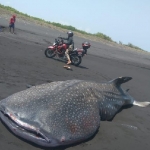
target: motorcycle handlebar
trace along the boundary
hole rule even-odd
[[[55,41],[57,43],[58,46],[61,41],[63,43],[63,40],[62,37],[59,37],[55,39]],[[61,38],[59,39],[59,38]],[[61,40],[60,39],[61,39]]]

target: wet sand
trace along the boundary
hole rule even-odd
[[[0,100],[16,92],[26,89],[26,84],[36,85],[48,82],[61,80],[74,79],[81,79],[99,81],[97,82],[107,81],[120,76],[130,76],[134,79],[122,85],[125,89],[130,89],[129,93],[138,101],[150,101],[150,54],[130,50],[112,46],[103,43],[90,41],[91,45],[92,45],[88,52],[88,55],[83,58],[83,62],[79,67],[71,66],[73,70],[71,71],[63,68],[64,64],[65,63],[52,59],[45,58],[44,51],[54,40],[58,35],[66,36],[65,33],[49,28],[36,25],[31,23],[18,21],[16,24],[16,34],[12,34],[8,32],[7,19],[0,18],[0,25],[6,28],[0,34]],[[66,147],[52,148],[46,148],[50,150],[55,149],[65,150],[63,149],[72,150],[94,150],[134,150],[149,149],[150,145],[149,138],[150,140],[150,107],[144,108],[140,108],[135,106],[130,108],[124,109],[119,113],[115,117],[111,122],[106,121],[102,121],[99,131],[90,140],[77,144]],[[4,124],[0,122],[0,150],[24,150],[31,149],[29,150],[45,149],[22,140],[11,133]],[[81,43],[86,40],[75,36],[74,40],[75,44],[75,47],[81,47]]]

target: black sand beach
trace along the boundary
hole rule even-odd
[[[19,21],[16,24],[16,34],[12,34],[8,32],[8,20],[4,18],[0,18],[0,25],[4,27],[3,32],[0,32],[0,100],[1,100],[16,92],[26,89],[26,84],[36,85],[48,82],[61,80],[74,79],[81,79],[99,81],[97,82],[108,81],[114,78],[122,76],[130,76],[134,79],[122,85],[125,89],[130,89],[129,93],[138,101],[150,101],[150,53],[143,52],[125,49],[98,42],[90,41],[91,45],[92,45],[88,52],[88,55],[83,58],[83,62],[79,67],[71,66],[73,70],[71,71],[63,68],[64,64],[65,63],[52,59],[45,58],[44,51],[54,40],[59,35],[65,36],[67,34],[50,28],[44,27],[27,22]],[[54,148],[62,150],[64,149],[73,150],[125,150],[148,150],[150,147],[150,107],[145,108],[133,107],[125,109],[118,113],[111,122],[106,121],[102,121],[99,131],[94,137],[87,141],[79,144],[66,147]],[[29,150],[45,149],[19,139],[11,133],[4,124],[0,122],[0,150]],[[74,40],[75,44],[75,47],[81,47],[81,43],[86,40],[75,36]],[[53,148],[46,148],[52,150]]]

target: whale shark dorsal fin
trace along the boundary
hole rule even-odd
[[[120,85],[123,83],[127,82],[133,78],[131,77],[119,77],[110,81],[109,82],[119,86]]]

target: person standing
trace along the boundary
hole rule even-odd
[[[14,15],[12,15],[11,19],[10,17],[9,28],[10,33],[12,28],[13,30],[13,35],[15,30],[15,26],[16,16]]]

